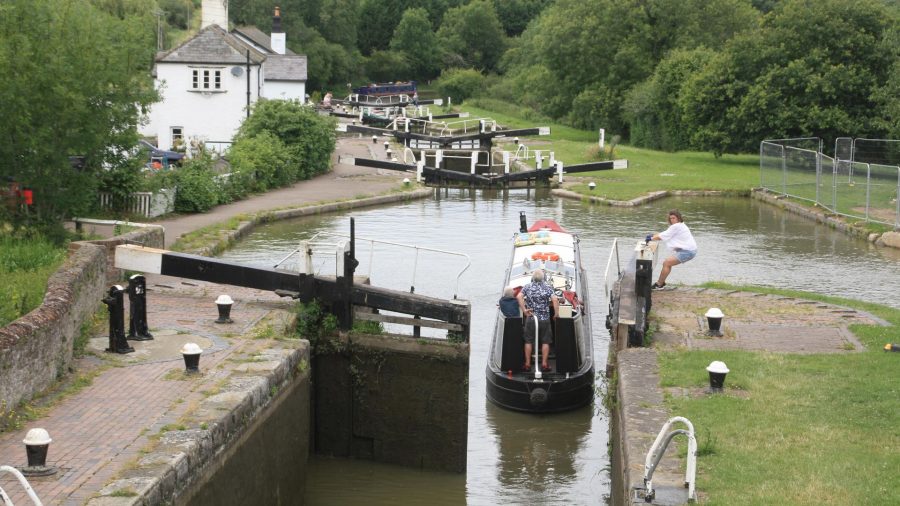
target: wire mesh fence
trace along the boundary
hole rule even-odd
[[[771,192],[814,203],[834,213],[852,218],[891,226],[895,229],[900,229],[900,141],[894,140],[837,138],[835,142],[835,154],[833,158],[823,154],[821,138],[798,138],[766,140],[760,144],[760,182],[762,187]]]

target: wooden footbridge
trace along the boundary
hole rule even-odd
[[[349,240],[339,242],[335,253],[336,276],[317,275],[311,272],[296,272],[284,269],[253,267],[212,258],[128,244],[116,247],[115,266],[120,269],[171,276],[269,291],[304,302],[319,300],[336,315],[341,330],[351,330],[355,318],[412,326],[417,337],[419,326],[447,330],[456,340],[469,342],[471,311],[469,302],[455,298],[448,300],[402,291],[382,288],[358,282],[354,275],[357,267],[354,224],[352,219]],[[380,315],[377,311],[386,311],[410,316]],[[368,312],[357,315],[354,308],[369,308]],[[311,256],[311,249],[299,252]]]

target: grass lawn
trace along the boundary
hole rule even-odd
[[[34,309],[42,303],[49,278],[65,260],[67,249],[39,239],[26,239],[1,235],[0,240],[0,326],[4,326]]]
[[[691,152],[670,153],[637,148],[620,144],[615,147],[614,158],[628,160],[629,168],[625,170],[579,173],[579,178],[582,182],[571,185],[569,189],[587,195],[593,195],[616,200],[629,200],[654,191],[667,190],[714,190],[748,194],[752,187],[760,185],[759,155],[725,155],[717,159],[711,153]],[[598,160],[596,150],[599,136],[598,132],[580,130],[539,119],[527,119],[506,107],[503,112],[463,104],[460,109],[467,112],[474,118],[491,118],[508,128],[521,128],[541,126],[551,126],[551,135],[544,137],[532,137],[520,139],[530,148],[554,152],[556,159],[570,165]],[[515,145],[511,141],[496,143],[503,149],[515,151]],[[594,181],[597,186],[592,192],[587,186],[588,181]]]
[[[669,350],[659,353],[662,387],[698,388],[709,384],[705,367],[713,360],[723,360],[731,370],[726,379],[726,394],[693,398],[666,397],[669,413],[689,418],[696,426],[699,449],[697,489],[705,496],[705,504],[728,505],[801,505],[900,504],[900,488],[893,485],[900,467],[900,353],[883,352],[884,343],[897,342],[897,327],[900,323],[900,310],[866,303],[811,294],[765,288],[747,287],[741,289],[825,301],[865,310],[891,323],[890,327],[855,325],[851,329],[867,349],[862,353],[800,355],[742,351],[701,351]],[[717,288],[738,288],[721,284],[708,284]],[[740,391],[741,395],[729,395],[727,390]]]

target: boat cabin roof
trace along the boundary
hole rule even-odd
[[[507,285],[514,288],[523,286],[531,281],[532,273],[538,269],[543,269],[554,288],[559,281],[563,282],[567,279],[572,280],[575,276],[575,237],[568,233],[543,230],[538,232],[518,233],[515,238],[516,244],[514,251]]]

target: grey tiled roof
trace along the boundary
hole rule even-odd
[[[266,34],[254,26],[243,26],[241,27],[237,27],[232,30],[232,33],[242,36],[256,44],[266,49],[270,53],[275,53],[271,46],[271,36]],[[288,48],[285,48],[285,55],[294,55],[295,53]]]
[[[226,31],[217,25],[210,25],[202,30],[194,37],[167,52],[157,56],[156,61],[162,63],[201,63],[224,64],[239,64],[246,63],[247,51],[250,50],[250,59],[252,63],[259,64],[266,60],[265,55]]]
[[[265,66],[265,80],[286,81],[307,81],[307,57],[304,55],[280,55],[274,54],[268,56]]]

